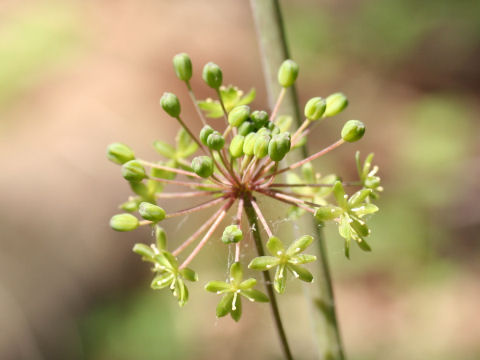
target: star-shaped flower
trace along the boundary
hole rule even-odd
[[[333,187],[334,195],[338,206],[330,205],[318,208],[314,214],[319,221],[334,220],[339,224],[339,233],[345,240],[345,254],[348,259],[349,255],[350,243],[353,238],[363,251],[371,251],[370,245],[363,239],[371,233],[366,223],[361,219],[366,215],[374,213],[379,210],[376,205],[367,202],[367,198],[371,195],[372,189],[362,189],[353,194],[350,198],[346,195],[342,184],[338,180]]]
[[[234,262],[230,268],[230,276],[227,282],[221,281],[211,281],[206,284],[205,289],[208,291],[223,295],[216,309],[216,313],[217,317],[223,317],[230,313],[231,317],[236,321],[240,319],[242,312],[241,296],[242,296],[253,302],[269,302],[268,297],[263,293],[253,288],[257,282],[253,277],[242,281],[243,277],[243,271],[239,262]]]
[[[198,281],[198,275],[192,270],[188,268],[180,269],[176,258],[170,253],[163,249],[165,243],[163,230],[157,226],[156,232],[157,244],[152,244],[150,247],[144,244],[138,243],[133,246],[133,251],[142,256],[142,260],[153,263],[153,270],[156,274],[151,283],[151,288],[155,290],[161,289],[169,287],[173,294],[177,299],[180,306],[184,306],[188,299],[188,290],[185,284],[185,280],[192,281]]]
[[[301,254],[313,241],[313,237],[308,235],[304,235],[292,243],[286,250],[280,239],[274,236],[270,237],[267,243],[267,248],[272,256],[261,256],[253,259],[250,263],[248,267],[252,269],[264,271],[277,267],[274,278],[274,288],[279,294],[285,291],[288,272],[290,272],[297,278],[306,282],[312,282],[313,276],[308,270],[300,265],[315,261],[316,257],[313,255]]]

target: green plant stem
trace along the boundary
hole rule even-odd
[[[314,333],[320,360],[341,360],[345,359],[335,311],[334,298],[327,257],[325,241],[316,221],[306,219],[297,225],[301,228],[308,229],[317,234],[319,251],[318,261],[319,265],[316,276],[317,291],[306,290],[311,311],[311,318],[313,323]],[[283,61],[289,57],[287,44],[280,7],[278,0],[250,0],[256,27],[268,97],[270,107],[274,108],[276,100],[281,90],[281,86],[277,83],[277,71]],[[301,126],[301,118],[295,86],[287,90],[279,111],[280,113],[292,116],[297,126]],[[301,152],[292,153],[291,161],[296,162],[300,161],[307,156],[307,150],[304,146]]]
[[[263,276],[267,293],[269,298],[269,302],[274,320],[282,347],[283,352],[287,360],[293,360],[291,352],[283,325],[280,314],[269,271],[262,271]],[[244,202],[244,207],[247,219],[251,228],[258,256],[263,256],[265,255],[256,214],[255,210],[250,200],[246,199]]]

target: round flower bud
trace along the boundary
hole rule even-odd
[[[348,100],[346,96],[342,93],[338,92],[340,93],[335,93],[327,97],[326,102],[326,109],[324,113],[324,116],[329,117],[336,115],[345,109],[348,105]]]
[[[237,127],[247,120],[250,114],[250,107],[247,105],[241,105],[232,109],[228,115],[228,121],[230,125]]]
[[[231,225],[226,227],[221,238],[223,243],[228,244],[237,243],[243,239],[243,234],[240,228],[236,225]]]
[[[252,113],[250,117],[252,122],[253,122],[254,126],[257,130],[267,125],[269,118],[268,114],[264,111],[259,111],[257,110]]]
[[[175,55],[173,59],[173,64],[175,72],[178,78],[183,81],[187,82],[191,79],[192,75],[192,65],[191,60],[188,54],[184,53],[180,53],[180,54]]]
[[[181,109],[180,104],[178,97],[174,94],[173,93],[165,92],[161,98],[160,103],[164,111],[172,117],[177,118],[180,114]]]
[[[288,59],[290,60],[285,60],[281,65],[278,72],[278,81],[281,86],[285,88],[289,87],[294,84],[295,81],[298,75],[299,68],[297,63],[292,60]]]
[[[342,139],[348,142],[354,142],[360,140],[363,136],[365,132],[365,128],[364,124],[360,121],[356,120],[350,120],[345,123],[345,124],[341,132]]]
[[[244,136],[240,135],[236,135],[232,140],[229,147],[229,151],[232,157],[236,158],[242,156],[243,154],[243,146],[245,138]]]
[[[138,219],[134,216],[130,214],[125,213],[123,214],[118,214],[113,216],[110,221],[110,226],[113,230],[118,231],[124,232],[129,231],[136,229],[139,225],[139,223]]]
[[[318,221],[325,221],[332,220],[336,218],[341,215],[341,209],[331,205],[325,205],[327,206],[318,207],[316,210],[314,215]]]
[[[274,136],[270,142],[268,148],[268,153],[271,159],[276,162],[281,161],[290,150],[291,144],[291,140],[289,134],[285,132]]]
[[[207,145],[207,142],[208,136],[214,132],[214,129],[208,125],[205,125],[200,132],[200,137],[199,135],[201,142],[205,145]]]
[[[193,159],[191,163],[191,166],[194,172],[198,175],[203,178],[207,178],[213,174],[214,170],[214,164],[212,159],[208,156],[198,156]]]
[[[254,156],[260,159],[264,157],[268,154],[268,149],[271,138],[269,135],[263,134],[261,134],[256,136],[254,148]]]
[[[135,157],[133,151],[127,146],[123,144],[119,143],[111,143],[107,148],[107,158],[113,162],[119,164],[123,164],[131,160],[135,159]]]
[[[214,131],[208,136],[207,141],[207,146],[211,149],[216,150],[218,151],[222,149],[225,143],[225,139],[221,133],[217,131]]]
[[[324,113],[326,109],[326,102],[323,98],[319,97],[314,97],[307,102],[305,106],[304,113],[305,117],[309,120],[314,121],[320,119]]]
[[[253,133],[250,133],[245,137],[243,145],[243,150],[244,154],[250,156],[254,154],[254,148],[257,135],[258,134],[251,132]]]
[[[221,71],[220,67],[212,62],[209,62],[204,66],[202,75],[203,79],[208,86],[212,88],[217,89],[222,85],[223,77],[222,71]]]
[[[245,136],[254,131],[254,126],[252,122],[250,121],[244,121],[238,128],[238,134]]]
[[[131,160],[122,165],[122,176],[127,180],[133,182],[139,182],[146,178],[147,176],[144,168],[140,162],[136,160]]]
[[[166,215],[165,211],[160,207],[156,205],[146,202],[142,202],[139,207],[139,212],[143,219],[151,221],[156,223],[164,219]]]

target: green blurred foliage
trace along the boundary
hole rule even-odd
[[[20,7],[3,20],[0,26],[0,108],[13,105],[13,98],[40,81],[48,69],[52,69],[73,50],[79,45],[79,22],[71,2],[49,2],[25,8]]]

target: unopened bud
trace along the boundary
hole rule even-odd
[[[140,162],[136,160],[131,160],[122,165],[122,176],[127,180],[133,182],[139,182],[146,178],[146,173],[144,168]]]
[[[180,53],[180,54],[175,55],[173,59],[173,64],[175,72],[178,78],[183,81],[187,82],[191,79],[192,75],[192,63],[190,58],[188,54],[184,53]]]
[[[212,158],[211,158],[207,156],[197,156],[199,157],[195,157],[192,161],[191,166],[194,172],[199,176],[203,178],[207,178],[213,174],[214,170],[214,164]]]
[[[212,88],[217,89],[222,85],[223,77],[222,71],[221,71],[220,67],[212,62],[209,62],[204,66],[202,75],[203,79],[208,86]]]
[[[326,102],[323,98],[319,97],[314,97],[307,102],[305,106],[304,113],[305,117],[309,120],[314,121],[320,119],[324,113],[326,109]]]
[[[205,125],[200,132],[200,137],[199,135],[201,142],[205,145],[207,145],[207,142],[208,136],[214,132],[214,129],[208,125]]]
[[[243,145],[243,150],[244,154],[250,156],[254,154],[254,148],[257,135],[258,134],[251,132],[253,133],[250,133],[245,137]]]
[[[297,63],[292,60],[288,59],[290,60],[285,60],[281,65],[278,72],[278,81],[281,86],[285,88],[292,86],[296,80],[296,79],[298,75],[299,68]]]
[[[243,239],[243,234],[240,228],[236,225],[231,225],[226,227],[221,238],[223,243],[228,244],[237,243]]]
[[[259,134],[257,134],[254,147],[254,156],[260,159],[264,157],[268,154],[268,150],[269,144],[271,140],[271,136],[264,134],[257,135]]]
[[[365,127],[363,123],[361,121],[357,120],[350,120],[345,123],[345,124],[341,132],[342,139],[348,142],[354,142],[360,140],[363,136],[365,132]]]
[[[338,92],[340,93],[335,93],[327,97],[326,102],[326,109],[324,113],[324,116],[329,117],[336,115],[345,109],[348,105],[348,100],[346,96],[342,93]]]
[[[229,147],[229,151],[231,155],[235,158],[239,157],[243,155],[243,146],[245,138],[244,136],[240,135],[236,135],[232,140]]]
[[[160,207],[156,205],[146,202],[142,202],[139,207],[139,212],[142,217],[146,220],[148,220],[156,223],[157,222],[162,221],[165,217],[166,214],[164,210]]]
[[[177,118],[180,114],[181,109],[180,104],[178,97],[174,94],[173,93],[165,92],[161,98],[160,103],[164,111],[172,117]]]
[[[225,139],[221,133],[217,131],[214,131],[208,136],[207,141],[207,146],[211,149],[216,150],[218,151],[222,149],[225,143]]]
[[[257,130],[267,125],[269,118],[268,113],[264,111],[259,111],[257,110],[252,113],[250,117],[252,122],[253,122],[254,126]]]
[[[250,121],[244,121],[238,128],[238,133],[239,135],[246,136],[253,131],[254,131],[254,126],[252,122]]]
[[[268,148],[268,153],[271,159],[276,162],[281,161],[290,150],[291,145],[291,141],[289,133],[280,133],[282,134],[275,135],[270,142]]]
[[[139,223],[138,219],[134,216],[130,214],[124,213],[126,214],[118,214],[113,216],[110,221],[110,225],[113,230],[118,231],[124,232],[129,231],[136,229],[139,225]]]
[[[123,164],[131,160],[135,159],[135,156],[132,150],[126,145],[119,143],[111,143],[107,148],[107,158],[113,162],[119,164]]]
[[[228,115],[228,121],[230,125],[237,127],[247,120],[250,114],[250,107],[247,105],[241,105],[232,109]]]

